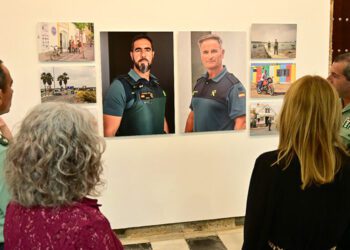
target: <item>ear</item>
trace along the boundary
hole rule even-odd
[[[0,90],[0,107],[3,103],[3,98],[4,92],[1,88]]]
[[[225,54],[225,50],[223,48],[222,50],[223,58]]]
[[[133,58],[132,51],[130,51],[130,56],[132,62],[133,60]]]

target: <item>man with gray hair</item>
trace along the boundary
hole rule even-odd
[[[240,81],[232,74],[227,71],[226,67],[222,63],[225,51],[222,47],[222,40],[218,35],[210,34],[201,37],[198,41],[202,63],[207,72],[197,80],[196,84],[193,90],[191,103],[190,107],[191,111],[186,122],[185,132],[196,132],[245,129],[246,121],[246,92],[244,87]]]
[[[341,99],[343,108],[342,113],[342,126],[340,132],[340,134],[347,148],[350,148],[350,53],[346,53],[337,56],[331,66],[330,71],[330,75],[328,76],[328,80],[336,89]]]
[[[12,137],[11,133],[7,126],[5,122],[0,117],[0,250],[4,250],[4,238],[3,234],[5,213],[7,205],[10,199],[10,196],[7,189],[5,185],[4,175],[3,171],[6,152],[9,141]],[[13,91],[12,86],[13,81],[9,71],[0,59],[0,115],[8,113],[10,109]]]

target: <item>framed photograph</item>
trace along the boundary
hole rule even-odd
[[[252,98],[270,98],[282,96],[284,95],[290,86],[296,79],[296,65],[293,63],[252,63],[250,71],[251,89],[250,93]]]
[[[37,31],[38,53],[39,62],[81,62],[94,61],[94,23],[60,22],[53,23],[43,22],[38,24]]]
[[[187,69],[183,66],[180,67],[182,96],[181,103],[186,101],[185,110],[181,112],[182,120],[187,120],[182,128],[185,133],[198,132],[230,131],[243,130],[246,128],[246,82],[246,58],[245,54],[246,48],[246,33],[242,32],[235,32],[203,31],[201,32],[181,32],[180,39],[179,48],[187,53],[180,52],[179,60],[184,64],[190,61],[191,68],[190,77]],[[191,54],[191,58],[187,57]]]
[[[296,54],[297,24],[253,24],[251,28],[251,59],[283,59],[296,58]]]
[[[278,133],[277,129],[276,124],[281,107],[283,103],[277,102],[255,102],[250,104],[250,136],[267,135],[277,135]]]
[[[41,100],[43,102],[54,101],[72,103],[96,103],[96,76],[95,67],[91,66],[73,66],[71,67],[43,67],[40,71]]]
[[[162,134],[170,134],[175,132],[174,85],[174,71],[173,32],[136,32],[100,32],[101,43],[102,81],[103,99],[104,137],[149,135]]]

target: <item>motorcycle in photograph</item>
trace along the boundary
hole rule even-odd
[[[263,82],[260,89],[259,88],[259,82],[257,85],[257,93],[260,94],[264,92],[267,94],[271,95],[272,97],[274,94],[273,78],[271,77],[267,77]]]

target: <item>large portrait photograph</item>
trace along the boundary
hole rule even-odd
[[[190,65],[191,72],[189,73],[182,67],[179,74],[182,74],[182,85],[185,85],[186,80],[187,91],[191,94],[186,98],[180,100],[188,102],[181,106],[186,110],[182,114],[182,120],[186,120],[183,124],[185,133],[198,132],[229,131],[237,131],[246,129],[246,62],[246,33],[242,32],[209,32],[183,32],[180,35],[180,46],[179,50],[186,50],[186,44],[190,44]],[[188,53],[184,53],[180,52],[179,60],[183,63],[188,62]],[[181,93],[186,91],[184,88]]]
[[[175,132],[174,105],[174,77],[173,32],[100,32],[101,42],[102,85],[103,97],[103,111],[104,137],[127,136],[154,135],[170,134]]]
[[[253,24],[251,28],[251,59],[285,59],[296,58],[297,24]]]
[[[38,23],[37,30],[38,56],[40,62],[83,62],[94,61],[94,27],[93,23],[62,22],[49,23],[47,22]]]

